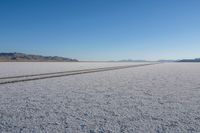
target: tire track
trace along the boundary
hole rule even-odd
[[[73,75],[85,74],[90,73],[99,72],[115,70],[129,68],[139,67],[152,65],[161,64],[159,63],[150,63],[152,64],[148,64],[132,65],[124,66],[108,67],[92,69],[77,70],[73,71],[65,71],[61,72],[45,73],[40,74],[24,75],[18,76],[2,77],[0,79],[0,85],[7,84],[15,83],[20,82],[30,81],[37,80],[52,78],[68,76]]]

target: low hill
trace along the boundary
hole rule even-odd
[[[13,53],[0,53],[0,61],[3,62],[76,62],[79,60],[67,58],[63,57],[53,56],[49,56],[35,55],[20,53],[16,53],[17,52]]]

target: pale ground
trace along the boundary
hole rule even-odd
[[[0,77],[14,76],[23,75],[38,74],[43,73],[60,72],[65,71],[69,71],[85,69],[98,68],[105,67],[122,66],[131,65],[144,64],[148,64],[148,62],[140,62],[134,63],[136,62],[0,62]]]
[[[196,63],[166,63],[152,66],[147,66],[136,68],[130,68],[126,69],[94,73],[79,75],[49,79],[4,85],[0,85],[0,132],[31,132],[35,133],[42,132],[61,132],[74,133],[78,132],[101,133],[107,133],[111,132],[116,133],[137,132],[155,132],[162,133],[173,132],[177,133],[200,132],[200,64]],[[4,71],[2,68],[0,71]]]

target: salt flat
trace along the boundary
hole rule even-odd
[[[14,76],[23,75],[35,74],[46,73],[57,72],[68,71],[86,69],[97,68],[106,67],[121,66],[132,65],[143,64],[147,64],[147,62],[107,62],[67,62],[0,62],[0,77]]]
[[[191,132],[200,132],[200,64],[196,63],[166,63],[154,65],[102,72],[78,75],[56,78],[25,82],[4,85],[0,85],[0,132],[67,132],[71,133],[78,132],[90,132],[107,133],[111,132],[115,133],[126,132],[177,132],[184,133]]]

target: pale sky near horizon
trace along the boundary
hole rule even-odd
[[[20,52],[34,54],[62,56],[82,60],[94,61],[130,59],[136,60],[139,59],[152,60],[167,59],[200,58],[200,0],[0,0],[0,52]]]

